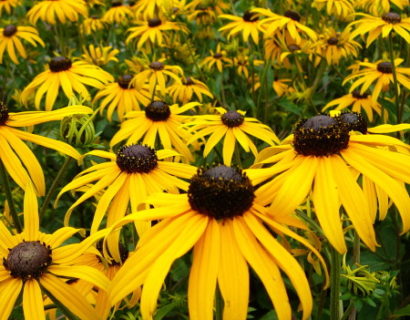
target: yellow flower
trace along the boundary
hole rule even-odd
[[[123,75],[118,78],[117,82],[108,84],[101,90],[97,93],[93,101],[94,102],[104,97],[100,104],[100,114],[107,108],[107,119],[112,122],[112,113],[116,110],[119,119],[122,123],[125,113],[135,110],[140,110],[140,104],[145,105],[149,105],[151,97],[149,92],[146,87],[137,88],[129,84],[131,83],[132,76],[128,75]]]
[[[79,20],[79,16],[87,16],[87,8],[85,2],[82,0],[43,0],[36,3],[27,13],[27,17],[31,24],[36,24],[38,19],[51,24],[55,24],[59,22],[64,23],[68,20],[74,22]]]
[[[213,319],[215,291],[218,285],[224,302],[223,319],[246,320],[248,311],[249,289],[249,265],[261,280],[274,306],[278,319],[283,320],[292,318],[292,312],[281,271],[288,277],[300,300],[302,313],[301,319],[308,320],[312,309],[312,299],[308,281],[302,268],[293,256],[266,227],[265,223],[276,233],[286,234],[302,243],[314,252],[323,260],[314,248],[303,238],[298,236],[285,226],[267,217],[265,208],[255,200],[253,181],[238,169],[222,165],[206,169],[199,169],[196,175],[192,177],[187,194],[176,195],[163,193],[152,196],[147,201],[156,208],[130,215],[118,223],[119,226],[128,222],[150,220],[162,220],[143,235],[134,254],[129,257],[113,279],[109,292],[112,305],[119,301],[142,284],[141,313],[143,319],[152,319],[163,282],[174,260],[184,255],[193,248],[192,265],[190,271],[188,287],[189,319]]]
[[[232,60],[226,57],[227,54],[225,50],[221,50],[221,46],[219,42],[214,53],[214,51],[210,49],[210,56],[207,57],[203,59],[200,63],[201,67],[205,66],[208,70],[212,71],[213,70],[215,66],[219,72],[223,72],[224,63],[228,63]]]
[[[11,59],[15,64],[19,63],[16,52],[25,59],[27,59],[27,53],[23,45],[21,40],[25,40],[35,47],[39,44],[44,47],[45,45],[41,38],[40,38],[36,29],[32,27],[26,26],[18,26],[10,24],[0,29],[0,65],[3,61],[3,56],[5,51],[7,50],[7,53]]]
[[[342,84],[344,84],[353,79],[354,81],[348,92],[352,92],[361,85],[360,94],[364,94],[368,89],[372,83],[376,81],[372,94],[372,98],[376,100],[382,90],[388,90],[389,84],[394,82],[393,73],[393,67],[391,63],[380,60],[374,63],[363,62],[358,65],[364,68],[345,78]],[[394,60],[397,77],[398,82],[406,88],[410,90],[410,68],[398,67],[404,60],[399,58]]]
[[[244,54],[239,54],[239,55],[233,58],[228,64],[229,67],[235,67],[238,75],[243,76],[248,79],[249,77],[249,72],[248,67],[250,66],[249,59],[250,59],[248,55]],[[259,66],[263,64],[264,63],[263,61],[258,59],[254,59],[253,61],[253,65],[255,66]]]
[[[377,15],[390,12],[391,7],[391,3],[395,5],[400,9],[403,10],[404,8],[405,7],[409,5],[409,0],[357,0],[356,5],[357,7],[361,7],[367,10],[374,15]]]
[[[167,4],[169,5],[169,0],[140,0],[136,2],[136,4],[132,6],[132,8],[135,12],[137,17],[143,17],[147,19],[148,18],[153,17],[160,12],[161,12],[163,7]]]
[[[105,230],[79,243],[61,246],[63,242],[81,230],[68,227],[58,229],[52,234],[46,234],[39,231],[38,206],[36,197],[32,186],[27,185],[24,201],[24,229],[21,234],[12,235],[0,221],[0,258],[3,262],[0,266],[0,288],[4,301],[8,301],[0,310],[0,319],[8,319],[18,297],[22,294],[22,304],[25,319],[45,319],[45,314],[43,300],[43,294],[59,303],[81,319],[90,320],[98,320],[95,310],[79,292],[65,282],[67,278],[73,278],[82,279],[104,290],[108,287],[109,280],[103,273],[91,267],[75,263],[75,260],[97,240],[105,235]]]
[[[93,65],[101,66],[107,64],[111,61],[118,62],[118,58],[115,57],[119,53],[119,49],[114,49],[110,46],[101,46],[95,47],[92,43],[88,48],[84,47],[83,46],[83,50],[84,54],[80,57],[89,64],[95,64]]]
[[[187,16],[188,21],[195,21],[199,24],[203,25],[212,24],[217,20],[217,16],[222,14],[226,10],[230,8],[230,4],[226,3],[223,1],[209,1],[195,0],[188,4],[187,9],[193,9],[193,12]]]
[[[393,12],[389,12],[382,15],[382,17],[375,17],[367,14],[361,13],[356,14],[364,17],[359,20],[350,23],[347,28],[354,28],[353,32],[351,33],[351,37],[354,38],[359,35],[363,35],[368,33],[368,35],[366,43],[366,47],[369,47],[372,42],[377,39],[380,35],[384,38],[388,37],[391,32],[393,31],[401,37],[408,43],[410,43],[410,18],[406,18],[402,19],[398,13]]]
[[[0,15],[2,15],[4,10],[7,14],[10,14],[13,7],[14,8],[20,5],[21,5],[21,0],[2,0],[4,1],[0,1]]]
[[[291,79],[283,78],[285,79],[275,79],[272,83],[273,90],[274,90],[276,94],[280,97],[288,93],[295,92],[295,89],[291,86],[288,85],[289,82],[291,82]]]
[[[344,19],[353,18],[355,11],[353,5],[353,1],[357,1],[355,0],[314,0],[312,4],[312,7],[314,7],[318,9],[318,10],[322,10],[325,6],[326,8],[326,13],[330,16],[335,16]]]
[[[212,99],[213,96],[206,84],[192,77],[187,77],[180,83],[176,83],[170,86],[167,90],[173,99],[174,102],[188,103],[192,98],[194,94],[201,103],[202,101],[202,95],[205,95]]]
[[[410,200],[403,182],[410,183],[410,173],[406,164],[410,162],[410,155],[392,151],[388,147],[398,145],[407,146],[398,139],[378,134],[350,134],[351,130],[367,132],[367,124],[362,122],[358,124],[356,115],[347,113],[337,117],[322,115],[298,122],[293,135],[283,145],[270,147],[260,152],[257,162],[265,167],[255,172],[258,183],[275,176],[273,180],[266,183],[255,192],[265,205],[269,204],[272,213],[283,217],[292,213],[307,197],[311,192],[316,215],[326,237],[336,250],[342,253],[347,252],[339,210],[342,205],[359,236],[368,247],[374,251],[377,245],[369,204],[364,192],[357,182],[357,177],[350,168],[354,168],[360,175],[367,178],[386,192],[396,205],[402,217],[404,233],[410,229]],[[267,169],[267,164],[275,164]]]
[[[103,30],[105,26],[105,22],[100,18],[96,16],[92,16],[83,20],[83,21],[81,25],[81,29],[84,34],[89,35],[93,34],[98,31],[101,30]]]
[[[75,159],[79,159],[81,156],[73,147],[63,142],[17,129],[23,127],[27,127],[46,122],[60,120],[66,116],[77,114],[88,114],[92,113],[92,109],[82,106],[74,106],[63,108],[53,111],[32,111],[16,113],[9,113],[6,105],[0,105],[0,150],[1,148],[0,158],[11,177],[23,190],[29,182],[34,184],[38,195],[44,195],[45,191],[45,183],[43,171],[38,161],[30,148],[21,140],[25,140],[63,153]]]
[[[112,24],[114,23],[118,23],[120,24],[128,21],[128,19],[133,17],[135,15],[134,14],[131,9],[127,4],[124,4],[122,0],[115,0],[111,2],[111,7],[104,14],[102,18],[102,21]]]
[[[49,63],[49,69],[41,73],[34,78],[32,82],[28,84],[21,94],[22,103],[27,105],[28,100],[37,89],[34,102],[36,109],[40,109],[40,104],[44,95],[46,95],[45,110],[51,110],[59,93],[61,87],[69,100],[77,91],[84,99],[89,100],[90,98],[88,91],[84,85],[88,85],[97,88],[102,88],[105,83],[113,80],[112,76],[97,66],[81,61],[77,61],[73,62],[68,58],[62,56],[58,56],[51,59]]]
[[[261,22],[256,13],[251,11],[245,11],[242,17],[226,14],[220,15],[219,18],[224,19],[231,20],[233,21],[222,27],[218,30],[223,32],[228,31],[228,40],[232,36],[234,36],[239,33],[242,33],[243,38],[244,42],[248,42],[249,35],[251,37],[254,43],[258,44],[259,40],[259,31],[262,31],[261,26],[260,28]]]
[[[180,107],[176,104],[170,106],[161,101],[154,101],[145,107],[145,111],[136,111],[128,112],[125,116],[126,120],[121,124],[121,128],[113,137],[109,146],[113,146],[126,139],[127,139],[127,144],[136,143],[142,140],[142,143],[152,147],[158,145],[158,140],[165,149],[174,149],[184,156],[186,161],[192,161],[193,157],[187,145],[187,141],[192,137],[191,133],[185,128],[180,125],[192,116],[181,115],[185,112],[199,105],[199,103],[195,102],[188,103]]]
[[[265,142],[269,145],[280,142],[275,134],[271,129],[254,118],[244,116],[245,112],[240,110],[236,111],[229,111],[220,107],[215,109],[219,112],[219,115],[207,115],[197,116],[195,120],[189,122],[187,125],[192,126],[192,129],[195,133],[188,143],[192,143],[210,134],[207,140],[204,150],[204,157],[207,157],[220,140],[224,137],[223,150],[223,161],[225,165],[230,165],[237,140],[246,153],[251,151],[255,157],[258,153],[257,149],[255,145],[248,135],[253,136]]]

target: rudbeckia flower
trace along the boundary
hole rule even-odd
[[[293,81],[291,79],[283,78],[285,79],[280,79],[276,78],[272,83],[272,87],[276,94],[280,97],[288,93],[295,92],[295,89],[291,86],[287,84]]]
[[[385,13],[390,12],[391,6],[391,4],[393,4],[402,10],[407,6],[410,5],[409,0],[357,0],[356,5],[357,7],[366,9],[366,10],[374,15],[378,15],[382,13]]]
[[[59,303],[81,319],[90,320],[98,320],[95,310],[79,292],[65,282],[67,278],[73,278],[82,279],[104,290],[108,287],[109,280],[103,273],[89,266],[77,264],[74,261],[97,240],[106,234],[103,231],[99,234],[89,238],[80,243],[61,246],[65,241],[80,230],[69,227],[59,229],[52,234],[46,234],[39,231],[38,206],[33,187],[27,186],[24,200],[24,229],[21,234],[12,235],[0,221],[0,258],[3,263],[0,266],[0,289],[5,302],[0,310],[0,319],[8,319],[17,299],[21,293],[24,319],[45,319],[45,313],[43,301],[44,294]]]
[[[168,0],[138,0],[132,7],[133,11],[135,11],[137,17],[141,16],[145,18],[153,17],[160,12],[161,12],[163,7],[167,4]]]
[[[43,97],[46,93],[45,109],[50,110],[52,109],[61,87],[67,98],[73,97],[74,92],[78,92],[84,99],[89,100],[90,98],[88,91],[84,85],[88,85],[97,88],[101,89],[105,83],[113,81],[113,77],[102,69],[97,66],[81,61],[77,61],[73,62],[68,58],[61,56],[53,57],[49,63],[49,69],[41,73],[34,78],[32,82],[28,84],[21,94],[22,103],[27,105],[29,99],[36,90],[34,102],[36,109],[40,109],[40,104]]]
[[[65,117],[77,114],[88,114],[92,113],[92,109],[82,106],[72,106],[53,111],[33,111],[14,113],[9,113],[6,105],[0,105],[0,149],[2,150],[0,154],[0,159],[13,180],[23,189],[32,181],[39,196],[44,195],[45,191],[45,184],[44,175],[40,165],[30,148],[21,140],[25,140],[57,151],[65,154],[75,159],[79,159],[81,156],[73,147],[63,142],[17,129],[23,127],[27,127],[46,122],[60,120]]]
[[[228,40],[232,36],[234,36],[239,33],[242,33],[243,38],[244,42],[248,42],[249,36],[251,37],[254,43],[258,44],[259,40],[259,32],[262,31],[260,26],[261,22],[258,17],[257,13],[250,11],[245,11],[242,17],[226,14],[221,15],[217,18],[225,19],[233,21],[224,26],[219,29],[219,31],[228,32]]]
[[[405,144],[398,139],[378,134],[350,134],[351,129],[362,133],[363,125],[352,128],[350,113],[336,117],[321,115],[299,121],[292,136],[293,140],[279,146],[273,146],[261,151],[258,161],[259,165],[275,164],[271,167],[259,169],[257,184],[275,175],[274,179],[266,183],[255,192],[267,204],[271,203],[270,209],[283,215],[290,214],[305,200],[311,192],[316,215],[326,237],[336,250],[342,253],[346,252],[342,221],[338,208],[342,206],[362,241],[372,250],[376,249],[377,244],[368,202],[363,190],[356,181],[357,175],[353,174],[350,168],[354,168],[359,174],[368,179],[387,193],[400,212],[403,223],[403,232],[410,230],[410,200],[403,182],[410,183],[410,173],[406,164],[410,162],[410,155],[392,151],[388,147]]]
[[[201,67],[205,67],[209,70],[211,71],[216,67],[219,72],[223,72],[224,63],[229,63],[230,59],[225,56],[227,55],[226,51],[221,49],[221,46],[219,42],[214,53],[214,50],[210,50],[210,56],[207,57],[202,60],[200,64]]]
[[[0,65],[3,61],[3,57],[5,50],[9,56],[14,63],[17,64],[19,63],[16,52],[25,59],[27,58],[27,53],[23,45],[21,40],[25,40],[35,47],[39,44],[44,47],[45,45],[41,38],[40,38],[36,29],[32,27],[26,26],[8,25],[0,29]]]
[[[347,108],[351,108],[351,111],[361,113],[362,109],[365,111],[370,122],[374,121],[373,120],[373,111],[377,113],[381,118],[382,114],[382,109],[380,104],[375,100],[367,93],[360,94],[359,90],[354,90],[353,92],[333,100],[326,104],[322,111],[329,110],[327,109],[337,107],[333,110],[341,111]],[[383,119],[387,119],[388,114],[386,110]]]
[[[107,65],[110,61],[118,62],[118,58],[115,56],[119,53],[119,49],[114,49],[110,46],[98,46],[96,47],[92,44],[88,46],[88,50],[85,46],[83,49],[84,54],[80,57],[89,64],[93,64],[97,66]]]
[[[39,19],[43,21],[51,24],[55,24],[59,22],[64,23],[67,21],[71,21],[74,22],[79,20],[79,16],[87,16],[87,8],[85,2],[82,0],[43,0],[36,3],[27,13],[27,17],[31,24],[36,24]]]
[[[85,19],[84,19],[81,25],[81,29],[84,34],[89,35],[93,34],[98,31],[103,30],[105,26],[105,23],[102,18],[96,16],[92,16]]]
[[[125,116],[126,120],[122,122],[120,130],[114,135],[109,146],[113,146],[126,139],[127,139],[127,144],[136,143],[142,140],[142,143],[154,148],[159,141],[165,149],[175,149],[184,156],[185,160],[189,161],[193,160],[192,154],[187,146],[187,141],[191,138],[192,134],[185,128],[180,125],[192,116],[185,116],[181,114],[199,105],[199,103],[195,102],[188,103],[180,107],[176,104],[170,106],[164,102],[160,101],[154,101],[145,107],[145,111],[134,111],[128,112]]]
[[[163,45],[163,41],[166,40],[167,36],[166,32],[172,30],[177,31],[181,31],[187,34],[188,30],[183,24],[169,21],[162,17],[163,18],[152,18],[142,21],[136,21],[137,26],[129,28],[128,31],[130,33],[126,40],[126,44],[127,44],[137,38],[139,38],[137,44],[138,51],[142,48],[147,41],[152,46],[157,46],[161,47]]]
[[[113,305],[142,284],[141,313],[143,319],[152,319],[156,308],[157,299],[165,278],[173,262],[193,248],[193,255],[188,284],[188,296],[189,318],[193,320],[213,318],[213,310],[216,287],[218,286],[224,301],[223,319],[243,320],[247,319],[250,281],[248,265],[253,269],[263,284],[274,306],[278,319],[283,320],[292,318],[292,312],[281,271],[288,277],[301,302],[302,319],[308,319],[312,309],[312,299],[309,286],[305,273],[295,258],[277,239],[265,225],[269,225],[275,232],[289,235],[309,247],[312,251],[317,252],[306,240],[292,232],[285,226],[266,216],[266,209],[255,200],[253,181],[238,169],[222,165],[206,169],[199,169],[196,175],[192,177],[187,194],[174,195],[170,194],[157,194],[147,200],[156,208],[138,212],[125,218],[119,225],[129,222],[143,220],[162,220],[143,235],[134,254],[129,257],[113,279],[109,292]]]
[[[12,9],[20,5],[21,4],[21,0],[3,0],[1,1],[0,2],[0,15],[2,15],[4,10],[7,14],[10,14]]]
[[[235,146],[237,140],[246,153],[251,151],[255,157],[258,153],[257,149],[255,145],[248,135],[253,136],[265,142],[269,145],[280,142],[274,132],[267,126],[259,122],[257,119],[244,116],[245,112],[240,110],[236,111],[229,111],[220,107],[216,109],[221,115],[206,115],[198,116],[193,120],[186,124],[192,127],[192,131],[196,132],[189,141],[188,143],[192,143],[210,134],[207,140],[204,150],[204,157],[207,157],[214,147],[224,138],[223,149],[223,161],[225,165],[230,165]]]
[[[326,13],[330,16],[335,16],[344,19],[350,18],[354,16],[355,9],[354,9],[353,5],[353,1],[356,1],[354,0],[314,0],[312,4],[312,7],[314,7],[318,9],[318,10],[322,10],[325,6],[326,10]]]
[[[364,68],[349,76],[344,79],[343,85],[352,79],[354,81],[349,90],[350,93],[361,85],[360,94],[364,94],[366,92],[373,82],[375,82],[374,88],[372,94],[372,98],[376,100],[382,90],[388,90],[390,83],[394,83],[392,63],[379,60],[376,63],[362,62],[358,65]],[[398,67],[403,61],[403,59],[398,58],[394,60],[395,68],[398,82],[406,88],[410,90],[410,68]],[[398,86],[399,92],[401,88]]]
[[[206,84],[192,77],[187,77],[180,83],[176,83],[170,86],[167,90],[175,102],[188,103],[192,98],[194,94],[201,103],[202,101],[202,95],[205,95],[212,99],[213,96]]]
[[[114,23],[118,23],[120,24],[126,21],[134,16],[134,14],[131,9],[127,4],[124,4],[122,0],[113,0],[111,3],[111,7],[105,12],[102,18],[103,21],[109,23],[113,24]]]
[[[354,28],[351,34],[351,37],[354,38],[359,35],[363,35],[368,33],[366,44],[366,47],[369,47],[371,43],[377,39],[380,35],[384,38],[388,37],[391,32],[393,31],[401,37],[408,43],[410,43],[410,18],[406,18],[402,19],[400,14],[394,12],[384,13],[381,17],[375,17],[367,14],[361,13],[356,14],[364,17],[363,18],[352,22],[348,25],[347,29]]]
[[[147,105],[150,103],[151,95],[146,87],[135,88],[137,87],[130,85],[132,78],[130,75],[123,75],[118,78],[117,82],[108,84],[101,90],[97,93],[94,99],[94,102],[103,98],[100,104],[100,114],[107,108],[107,119],[112,122],[112,113],[116,110],[120,121],[122,122],[125,114],[128,112],[135,110],[140,110],[140,104]]]
[[[236,56],[229,62],[227,66],[236,68],[236,71],[239,76],[244,76],[247,80],[249,77],[249,72],[248,67],[250,67],[249,56],[243,53]],[[255,59],[253,59],[252,64],[253,62],[253,66],[259,66],[263,64],[263,60]]]

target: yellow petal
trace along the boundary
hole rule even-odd
[[[23,302],[24,318],[28,320],[41,320],[45,319],[44,304],[41,290],[37,280],[29,280],[24,283],[23,298]]]

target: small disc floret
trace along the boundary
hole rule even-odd
[[[364,134],[368,133],[367,132],[367,123],[366,121],[360,113],[354,112],[345,112],[340,115],[340,119],[348,126],[349,130],[358,131]]]
[[[392,74],[393,70],[393,66],[391,62],[381,62],[377,64],[377,70],[382,73],[388,74]]]
[[[129,173],[147,173],[156,168],[158,164],[158,159],[155,150],[147,146],[134,144],[134,145],[125,146],[121,147],[117,153],[117,157],[116,162],[119,168],[123,171]]]
[[[3,30],[3,35],[6,37],[12,37],[17,31],[17,27],[15,25],[9,24],[10,25],[5,26]]]
[[[254,198],[254,189],[248,177],[239,168],[228,167],[224,165],[220,165],[208,169],[200,168],[195,176],[193,176],[188,190],[188,198],[192,209],[200,213],[218,220],[232,218],[243,215],[252,205]]]
[[[9,114],[7,106],[2,103],[0,103],[0,125],[4,125],[7,121],[9,118]]]
[[[50,60],[49,65],[50,70],[53,72],[58,72],[65,71],[71,68],[72,64],[72,62],[69,58],[62,56],[57,56],[59,57],[54,57]]]
[[[169,117],[171,113],[169,106],[165,102],[159,101],[154,101],[148,105],[145,109],[145,111],[146,117],[153,121],[166,121]]]
[[[129,86],[132,79],[132,76],[130,75],[123,75],[118,78],[117,82],[120,87],[124,89],[129,89]]]
[[[221,115],[221,121],[227,126],[231,128],[239,126],[244,122],[244,116],[240,113],[236,111],[229,111]]]
[[[3,264],[6,269],[9,270],[12,277],[19,278],[25,281],[31,279],[36,279],[40,278],[50,265],[52,263],[52,259],[51,255],[52,251],[50,247],[44,243],[40,243],[40,241],[23,241],[9,251],[8,257],[3,259]]]

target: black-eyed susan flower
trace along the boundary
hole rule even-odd
[[[0,258],[2,262],[0,266],[0,288],[5,302],[0,310],[0,319],[8,319],[17,299],[21,293],[24,318],[29,319],[45,319],[45,313],[43,301],[44,295],[52,299],[55,303],[59,303],[81,319],[98,320],[95,310],[80,293],[79,291],[66,283],[66,279],[82,279],[104,290],[108,287],[109,280],[103,273],[87,265],[76,264],[75,260],[97,240],[105,235],[103,231],[79,243],[61,246],[62,244],[80,230],[68,227],[58,229],[52,234],[46,234],[39,231],[38,206],[33,187],[27,186],[24,201],[24,230],[21,234],[12,235],[0,221]]]
[[[280,97],[288,93],[295,92],[295,89],[290,85],[288,84],[292,82],[292,80],[290,79],[285,78],[281,79],[277,78],[272,83],[272,87],[276,94]]]
[[[90,35],[98,31],[103,30],[105,26],[105,22],[103,21],[101,17],[95,16],[90,16],[83,20],[80,27],[83,33],[87,35]]]
[[[366,62],[359,63],[359,66],[364,68],[352,74],[344,79],[343,84],[344,84],[351,80],[354,80],[349,90],[350,93],[360,87],[360,94],[364,94],[374,82],[375,84],[372,93],[372,98],[376,101],[382,89],[384,91],[388,90],[390,83],[394,83],[393,70],[393,63],[380,60],[374,63]],[[410,89],[410,68],[398,67],[403,61],[403,59],[397,58],[394,62],[398,83],[404,86],[405,88]],[[400,90],[400,86],[398,86],[399,92]]]
[[[392,12],[384,13],[381,17],[377,17],[362,13],[356,14],[364,17],[356,21],[351,22],[347,28],[354,28],[351,34],[351,37],[354,38],[359,35],[363,35],[368,33],[366,44],[366,48],[367,47],[380,36],[384,38],[388,37],[391,32],[393,31],[401,37],[408,43],[410,43],[410,18],[406,18],[402,19],[399,13]]]
[[[0,158],[11,177],[23,190],[28,184],[32,182],[38,195],[44,195],[45,191],[45,183],[43,171],[36,157],[31,150],[23,141],[23,140],[37,144],[58,151],[76,159],[82,157],[75,149],[66,143],[18,129],[50,121],[60,120],[65,117],[76,114],[87,114],[92,113],[92,109],[82,106],[73,106],[51,111],[33,111],[14,113],[9,113],[6,105],[0,105],[0,150],[1,148]]]
[[[166,0],[138,0],[132,7],[133,11],[135,11],[135,12],[138,17],[142,17],[146,18],[153,17],[160,12],[162,12],[162,8],[165,6],[168,1]]]
[[[36,109],[40,109],[41,100],[46,94],[45,105],[45,110],[51,110],[60,91],[60,86],[67,98],[72,98],[75,92],[79,93],[85,100],[90,100],[90,98],[86,85],[101,89],[108,82],[113,81],[113,77],[102,69],[97,66],[81,61],[72,62],[69,58],[61,56],[51,58],[48,65],[48,69],[35,77],[32,82],[28,84],[21,94],[21,99],[23,104],[27,104],[30,97],[35,93],[34,104]]]
[[[27,13],[27,17],[31,24],[36,24],[38,20],[40,20],[51,24],[55,24],[59,22],[64,23],[67,21],[71,21],[73,22],[78,21],[80,16],[87,17],[87,6],[83,0],[43,0],[36,3]]]
[[[250,61],[250,57],[245,53],[241,53],[236,56],[229,62],[227,64],[228,67],[232,67],[236,69],[237,74],[246,78],[247,80],[249,77],[249,71],[248,69],[251,65]],[[252,63],[254,67],[262,65],[264,63],[263,60],[257,59],[252,59]]]
[[[178,102],[187,103],[193,99],[191,98],[195,95],[198,100],[202,103],[202,95],[205,95],[212,99],[213,96],[206,84],[192,77],[187,77],[182,80],[181,84],[177,82],[176,83],[168,87],[167,91],[172,98],[174,102]]]
[[[277,147],[273,146],[261,151],[258,162],[265,165],[275,164],[268,169],[259,169],[257,183],[276,175],[274,179],[268,182],[255,192],[264,204],[271,204],[272,211],[282,215],[290,214],[311,195],[314,205],[316,215],[326,237],[336,250],[343,254],[346,250],[342,222],[339,211],[341,205],[362,241],[373,251],[377,245],[368,201],[362,189],[356,180],[358,176],[351,171],[351,166],[362,176],[367,178],[386,192],[398,209],[402,218],[404,232],[410,229],[410,200],[404,185],[410,181],[410,172],[405,163],[410,160],[410,155],[389,150],[388,147],[405,144],[399,140],[388,136],[377,134],[350,134],[350,131],[363,132],[363,122],[354,128],[351,115],[347,114],[334,117],[323,115],[316,116],[298,123],[292,137],[285,143]]]
[[[222,72],[225,64],[230,62],[230,60],[227,56],[226,50],[222,50],[219,42],[218,44],[215,51],[211,50],[210,51],[210,55],[202,60],[199,65],[206,68],[211,71],[216,67],[219,72]]]
[[[142,141],[142,143],[155,148],[158,144],[162,145],[164,149],[174,149],[184,156],[185,161],[189,161],[193,160],[192,154],[187,146],[187,142],[193,135],[185,128],[181,126],[191,116],[184,116],[183,113],[199,105],[199,103],[195,102],[188,103],[180,107],[176,104],[170,106],[164,102],[160,101],[154,101],[145,107],[145,111],[134,111],[130,112],[125,115],[126,120],[122,122],[120,130],[112,137],[110,145],[113,146],[126,139],[128,144],[135,143]]]
[[[225,19],[233,21],[222,27],[218,30],[223,32],[227,32],[228,39],[233,36],[241,32],[244,42],[248,42],[249,37],[251,37],[254,43],[258,44],[259,40],[259,34],[262,30],[260,26],[261,22],[258,17],[257,13],[250,11],[245,11],[241,18],[235,15],[225,14],[219,16],[218,18]]]
[[[107,108],[107,119],[112,122],[112,116],[114,111],[117,111],[118,118],[122,123],[125,113],[135,110],[140,110],[140,105],[148,105],[151,99],[151,96],[146,86],[138,88],[130,84],[132,76],[126,74],[118,78],[116,82],[107,84],[104,88],[97,93],[94,99],[94,103],[101,98],[100,109],[101,114]]]
[[[326,13],[330,16],[335,16],[344,19],[353,18],[355,12],[354,5],[354,0],[314,0],[312,4],[312,8],[313,6],[319,10],[323,10],[321,9],[326,8]]]
[[[223,163],[230,166],[236,143],[237,140],[246,153],[251,151],[256,158],[258,152],[255,145],[248,135],[253,136],[265,142],[269,145],[280,142],[274,132],[267,126],[261,123],[257,119],[250,117],[245,117],[245,112],[240,110],[236,111],[228,111],[223,108],[219,107],[215,109],[219,112],[219,115],[202,115],[187,123],[195,133],[188,143],[191,143],[209,135],[206,142],[204,150],[204,157],[207,157],[214,147],[224,138],[223,149]]]
[[[283,320],[292,318],[292,312],[283,280],[280,271],[284,272],[295,289],[301,303],[302,319],[308,319],[312,308],[312,300],[309,285],[303,270],[292,255],[263,224],[267,223],[274,231],[296,237],[287,227],[266,216],[266,209],[255,200],[253,181],[238,169],[221,165],[207,169],[199,169],[196,175],[192,177],[187,194],[174,195],[170,194],[156,194],[147,201],[156,208],[139,212],[125,218],[119,225],[132,221],[161,219],[161,221],[143,235],[134,254],[129,257],[113,279],[109,292],[113,305],[142,284],[141,311],[143,319],[152,319],[156,308],[157,299],[165,278],[173,262],[193,248],[193,259],[189,277],[188,294],[189,318],[194,320],[201,319],[212,319],[216,286],[219,287],[224,303],[223,318],[229,319],[243,320],[247,318],[249,294],[249,265],[255,272],[265,287],[275,309],[278,319]],[[296,238],[317,253],[302,236]]]
[[[4,14],[3,13],[3,11],[7,13],[8,14],[10,14],[12,9],[20,5],[21,4],[21,0],[3,0],[1,1],[0,2],[0,15]]]
[[[83,50],[84,54],[80,57],[89,64],[93,64],[98,66],[102,66],[107,64],[112,61],[117,62],[118,62],[118,58],[115,56],[119,53],[119,49],[115,49],[110,46],[97,46],[97,47],[92,44],[88,46],[88,48],[84,47]]]
[[[112,24],[114,23],[118,23],[120,24],[125,22],[123,21],[127,21],[133,17],[134,17],[134,14],[130,7],[121,0],[113,0],[112,2],[111,0],[110,8],[106,11],[102,17],[102,21]]]
[[[385,13],[390,12],[391,8],[391,4],[393,4],[403,11],[404,7],[410,5],[409,0],[357,0],[356,2],[356,6],[360,8],[363,8],[374,15],[377,15]]]
[[[134,39],[138,39],[137,46],[139,50],[143,47],[145,43],[149,43],[152,46],[162,46],[165,39],[167,39],[167,32],[172,30],[176,31],[180,31],[186,33],[188,32],[187,28],[182,24],[166,20],[165,16],[160,18],[156,17],[141,21],[135,21],[136,26],[128,29],[129,34],[126,40],[127,44],[134,40]]]
[[[36,29],[32,27],[28,26],[19,26],[10,24],[0,29],[0,65],[3,61],[3,56],[6,51],[10,59],[16,64],[20,63],[18,61],[17,55],[19,55],[25,59],[27,58],[27,53],[23,45],[22,40],[28,42],[35,47],[39,44],[44,47],[44,43],[40,37]]]
[[[364,110],[370,122],[374,121],[373,120],[373,112],[375,112],[381,117],[382,113],[382,109],[380,104],[375,100],[374,100],[370,94],[366,93],[360,94],[359,90],[354,90],[353,92],[345,95],[339,98],[333,100],[326,104],[322,111],[325,111],[331,108],[334,108],[334,110],[342,111],[345,109],[349,109],[353,112],[361,113],[362,110]],[[385,112],[383,119],[387,119],[388,112]]]

